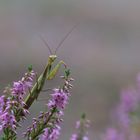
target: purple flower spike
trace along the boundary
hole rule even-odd
[[[139,123],[140,120],[139,117],[140,93],[140,73],[137,78],[137,83],[136,87],[132,87],[122,90],[121,94],[120,95],[120,100],[117,106],[113,111],[112,115],[113,114],[112,120],[114,120],[114,124],[117,126],[113,128],[108,128],[105,135],[105,140],[140,140],[139,129],[140,131]]]
[[[21,118],[18,118],[18,121],[17,118],[18,117],[17,114],[22,111],[23,115],[22,119],[25,119],[25,115],[29,113],[29,111],[23,108],[25,104],[23,100],[24,96],[29,88],[32,87],[32,84],[34,76],[34,72],[33,71],[26,73],[22,80],[18,81],[19,82],[14,82],[12,87],[7,87],[4,91],[5,95],[1,96],[0,99],[0,130],[4,130],[4,132],[7,132],[7,130],[11,132],[12,132],[10,137],[12,137],[14,138],[16,134],[16,130],[19,125],[18,122]]]
[[[90,121],[86,119],[86,117],[84,113],[81,118],[81,120],[77,121],[76,124],[76,128],[78,132],[73,134],[70,139],[71,140],[89,140],[88,135],[87,129],[88,129],[90,125]]]

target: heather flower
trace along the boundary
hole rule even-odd
[[[123,129],[128,131],[128,128],[129,130],[132,123],[132,116],[133,116],[132,114],[137,111],[140,100],[139,96],[139,92],[136,89],[132,88],[127,88],[129,89],[122,90],[121,94],[120,95],[120,100],[117,106],[114,110],[113,113],[113,118],[111,119],[115,119],[116,124],[120,126],[119,127]]]
[[[47,128],[45,129],[43,134],[41,138],[41,140],[55,140],[59,138],[61,128],[60,127],[56,125],[55,128],[51,129],[53,130]]]
[[[105,135],[105,140],[138,140],[140,139],[139,130],[139,126],[137,129],[137,127],[139,124],[140,119],[139,118],[139,109],[140,99],[140,95],[139,86],[137,89],[137,87],[135,88],[128,88],[122,91],[120,95],[120,100],[118,104],[116,109],[113,112],[113,118],[112,118],[117,127],[112,128],[108,128]],[[139,74],[137,79],[138,87],[139,85],[140,80],[140,76]]]
[[[31,88],[33,80],[34,74],[34,73],[35,72],[31,71],[27,73],[26,73],[24,77],[20,81],[16,82],[14,82],[12,87],[7,87],[4,91],[5,95],[2,95],[0,98],[0,129],[4,131],[5,135],[4,137],[8,137],[9,134],[9,137],[13,137],[13,140],[16,136],[16,130],[19,125],[18,121],[22,118],[23,120],[25,117],[25,115],[29,113],[29,111],[23,108],[25,104],[23,100],[24,96],[29,88]],[[18,116],[21,111],[23,115],[21,118]]]
[[[18,126],[15,116],[13,109],[12,111],[11,101],[12,103],[11,98],[7,98],[7,97],[3,95],[3,96],[0,97],[0,126],[1,130],[3,130],[9,128],[15,132],[16,134],[16,131],[15,131],[17,124]]]
[[[138,95],[136,91],[137,90],[132,89],[128,88],[130,89],[126,89],[121,92],[120,99],[120,105],[125,112],[130,112],[136,109],[137,106],[139,101]]]
[[[26,91],[32,87],[33,79],[35,75],[34,71],[30,71],[29,73],[25,73],[25,76],[22,78],[23,79],[17,82],[14,82],[13,85],[12,90],[11,88],[13,96],[20,96],[22,98],[24,94],[25,96]]]
[[[90,139],[86,136],[83,136],[83,137],[79,139],[79,138],[77,134],[73,134],[71,138],[71,140],[88,140]]]
[[[78,135],[76,134],[72,134],[72,136],[70,140],[78,140]]]
[[[8,127],[12,127],[12,129],[15,129],[16,127],[16,123],[17,123],[14,115],[10,114],[7,112],[3,113],[0,117],[1,122],[2,120],[3,127],[8,128]]]
[[[0,116],[2,114],[5,109],[6,105],[6,99],[4,95],[3,94],[0,98]]]
[[[50,96],[52,96],[52,98],[49,102],[48,104],[48,108],[50,109],[54,107],[56,107],[58,109],[64,109],[66,104],[67,104],[68,100],[68,95],[67,94],[69,93],[65,93],[63,90],[59,89],[54,89],[54,93]]]
[[[124,140],[123,134],[119,132],[114,128],[108,128],[104,137],[103,140]]]
[[[89,139],[86,135],[85,137],[84,135],[83,140],[89,140]]]
[[[30,71],[27,73],[25,73],[25,75],[20,81],[16,82],[13,83],[13,87],[11,88],[12,94],[13,97],[12,97],[15,102],[17,109],[15,110],[22,112],[22,117],[24,117],[27,113],[28,115],[29,111],[23,107],[25,106],[24,97],[28,90],[29,91],[30,91],[30,87],[31,89],[33,83],[33,79],[35,75],[34,71],[32,71],[34,70]]]
[[[88,136],[88,132],[87,129],[88,129],[90,125],[90,121],[86,119],[86,117],[84,113],[81,118],[81,120],[76,122],[76,128],[78,132],[73,134],[70,139],[71,140],[89,140]]]

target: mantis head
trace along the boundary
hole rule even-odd
[[[57,57],[56,55],[50,55],[49,58],[49,63],[50,63],[54,62]]]

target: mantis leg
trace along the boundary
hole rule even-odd
[[[49,80],[53,79],[56,75],[61,65],[63,64],[66,69],[66,63],[65,65],[64,61],[62,61],[58,62],[58,63],[50,72],[47,76],[47,80]]]

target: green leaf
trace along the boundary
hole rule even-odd
[[[65,70],[65,74],[67,78],[70,74],[70,69],[66,69],[68,70]]]
[[[33,68],[32,69],[32,65],[29,65],[28,67],[28,71],[31,72]]]

